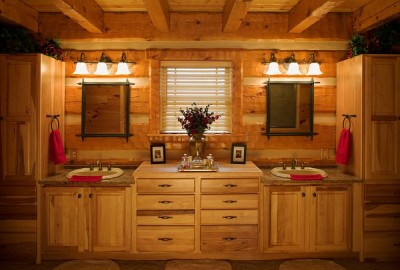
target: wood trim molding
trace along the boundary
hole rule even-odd
[[[38,32],[38,21],[39,13],[35,10],[19,0],[4,0],[0,2],[0,19],[4,19],[6,21],[10,21],[18,24],[36,33]]]

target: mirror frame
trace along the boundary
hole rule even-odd
[[[314,84],[319,82],[314,82],[313,80],[309,81],[272,81],[268,80],[266,88],[267,92],[266,96],[267,100],[266,105],[267,105],[266,112],[266,135],[269,139],[270,136],[310,136],[312,141],[315,134],[314,131],[314,118],[313,120],[314,112]],[[277,132],[272,131],[271,122],[271,101],[272,103],[271,96],[271,91],[270,87],[273,85],[278,85],[281,84],[305,84],[310,85],[310,101],[309,99],[310,107],[309,117],[310,121],[310,127],[308,131],[304,132]]]
[[[126,141],[128,141],[128,138],[134,135],[129,132],[130,128],[130,86],[135,84],[128,81],[130,80],[126,80],[126,82],[87,82],[83,81],[77,84],[82,85],[82,101],[81,124],[81,133],[80,135],[83,141],[85,137],[121,137],[126,138]],[[125,113],[126,117],[125,126],[125,133],[86,133],[86,128],[85,124],[86,120],[86,94],[87,90],[86,87],[91,85],[95,85],[102,86],[100,85],[117,86],[125,86],[124,91],[126,101],[124,107],[125,105]]]

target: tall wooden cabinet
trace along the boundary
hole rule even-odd
[[[364,180],[364,195],[363,238],[361,259],[370,260],[384,260],[397,258],[399,241],[399,228],[395,226],[397,217],[400,194],[397,190],[400,183],[400,55],[362,55],[337,63],[337,137],[338,140],[343,123],[342,115],[357,115],[351,118],[351,131],[353,138],[352,156],[348,165],[341,167],[346,171],[354,174]],[[345,124],[348,129],[348,123]]]
[[[366,180],[400,180],[400,60],[400,55],[361,55],[356,57],[337,63],[337,119],[336,130],[338,140],[343,126],[343,115],[357,115],[351,118],[352,148],[351,159],[348,165],[344,169]],[[345,121],[346,129],[350,125]]]
[[[1,133],[0,145],[1,149],[0,180],[0,235],[0,243],[3,247],[0,257],[10,258],[11,257],[31,259],[36,258],[36,229],[37,209],[36,186],[37,181],[58,169],[49,160],[49,140],[51,119],[45,116],[59,114],[60,128],[63,132],[64,110],[64,99],[65,63],[40,54],[0,55],[0,93],[1,101],[0,105]],[[54,123],[54,128],[58,127]]]

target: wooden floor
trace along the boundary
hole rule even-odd
[[[347,270],[396,270],[400,269],[400,262],[370,263],[361,263],[356,260],[344,259],[342,260],[333,260],[337,263],[343,266]],[[230,261],[233,270],[279,270],[279,266],[283,261],[271,260],[273,261]],[[45,261],[38,265],[26,263],[12,263],[0,262],[0,269],[9,270],[51,270],[63,262],[64,261]],[[163,270],[167,261],[117,261],[121,270]]]

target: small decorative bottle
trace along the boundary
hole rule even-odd
[[[182,158],[181,167],[181,168],[185,169],[189,168],[190,164],[189,165],[187,154],[184,154]]]
[[[196,156],[192,161],[192,168],[198,169],[202,169],[203,167],[203,161],[199,154],[199,152],[198,150]]]
[[[207,164],[209,168],[212,168],[214,165],[214,159],[212,155],[213,154],[209,154],[207,157]]]

